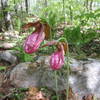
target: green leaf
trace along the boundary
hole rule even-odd
[[[5,70],[7,68],[4,66],[0,66],[0,71]]]

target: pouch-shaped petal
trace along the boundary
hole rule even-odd
[[[61,67],[62,69],[62,67],[64,64],[64,56],[62,52],[63,51],[57,51],[51,55],[50,62],[50,67],[54,70],[59,70]]]
[[[40,46],[41,42],[44,40],[45,36],[46,35],[42,32],[43,33],[34,32],[34,33],[28,36],[24,44],[24,49],[26,53],[30,54],[36,52]]]

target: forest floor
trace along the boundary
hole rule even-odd
[[[9,79],[9,74],[14,67],[19,63],[20,63],[22,62],[18,60],[16,63],[16,59],[14,63],[12,61],[8,61],[11,60],[9,57],[9,59],[5,59],[7,60],[6,62],[4,58],[3,61],[1,58],[0,60],[0,100],[57,100],[56,92],[54,90],[47,88],[34,87],[28,88],[17,88],[16,86],[12,85],[10,80]],[[68,47],[72,49],[71,53],[72,56],[77,58],[80,59],[85,57],[88,58],[100,58],[100,41],[98,40],[91,40],[93,41],[89,41],[91,42],[85,45],[81,48],[82,51],[80,56],[77,56],[77,53],[80,53],[80,51],[78,52],[72,52],[73,51],[72,47]],[[9,34],[8,32],[8,35],[10,35],[10,39],[9,36],[6,36],[6,37],[1,35],[0,38],[0,53],[1,53],[8,50],[13,50],[11,49],[15,46],[17,42],[15,40],[21,37],[22,36],[19,36],[18,32],[15,32],[16,35],[13,35]],[[58,94],[60,98],[60,100],[67,100],[67,99],[68,98],[68,100],[77,100],[75,97],[75,95],[72,90],[73,89],[69,88],[68,97],[67,97],[66,94],[66,90],[59,91]],[[92,94],[90,94],[88,95],[81,100],[92,100],[94,99]],[[11,40],[9,41],[5,41],[6,39]],[[13,37],[14,39],[12,40],[11,38]],[[12,42],[13,41],[15,42]],[[1,54],[0,56],[1,57]]]

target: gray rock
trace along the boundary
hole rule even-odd
[[[7,50],[8,51],[4,51],[0,52],[0,60],[3,60],[8,62],[12,64],[16,64],[17,62],[17,57],[14,55],[13,55],[11,51]]]
[[[42,87],[44,86],[45,88],[45,86],[54,90],[56,90],[55,81],[56,83],[55,79],[55,75],[54,71],[52,71],[49,67],[47,68],[48,67],[43,67],[43,65],[37,66],[36,63],[32,64],[32,67],[30,62],[25,62],[27,63],[21,63],[16,66],[15,67],[11,72],[10,79],[12,82],[13,85],[14,83],[17,87],[21,87],[28,88],[34,86],[32,87],[37,86]],[[58,76],[58,90],[62,90],[65,89],[66,85],[66,83],[64,79],[62,78],[60,77],[62,76]]]
[[[100,75],[99,77],[100,71],[100,60],[92,59],[88,59],[84,61],[80,60],[82,61],[79,61],[78,67],[77,65],[76,68],[75,72],[73,71],[69,78],[70,85],[75,93],[76,93],[81,96],[83,96],[89,94],[93,94],[97,97],[100,98]],[[81,70],[76,70],[79,69],[80,66],[81,68]]]
[[[46,56],[42,56],[37,59],[35,63],[32,64],[28,62],[27,63],[23,63],[19,64],[16,66],[14,68],[11,72],[10,79],[12,82],[14,84],[19,87],[25,87],[27,88],[33,86],[46,86],[54,90],[56,90],[55,82],[55,72],[50,69],[49,65],[49,61],[50,57]],[[100,96],[100,60],[93,59],[79,60],[71,59],[70,62],[70,67],[72,71],[70,76],[69,77],[69,83],[70,87],[72,87],[73,92],[77,94],[81,97],[83,96],[91,93],[95,95],[99,98]],[[61,90],[66,89],[67,87],[67,77],[64,73],[65,70],[60,70],[61,72],[62,73],[57,76],[58,84],[58,91]]]
[[[31,71],[33,70],[29,68],[30,64],[30,62],[25,62],[27,63],[23,63],[19,64],[16,66],[15,67],[12,71],[10,76],[10,80],[15,84],[17,85],[15,86],[27,88],[31,86],[38,86],[38,82],[41,74],[40,75],[40,71],[39,73]]]
[[[16,43],[15,43],[3,42],[5,43],[0,43],[0,47],[5,48],[3,49],[7,49],[12,48],[16,46]]]

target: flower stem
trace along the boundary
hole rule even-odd
[[[57,71],[55,71],[55,75],[56,87],[56,92],[57,100],[59,100],[59,94],[57,93],[58,91],[58,84],[57,75]]]
[[[66,84],[67,82],[66,91],[66,100],[68,100],[69,94],[69,78],[70,70],[69,59],[70,61],[69,56],[69,52],[67,52],[67,58],[65,64],[65,65],[67,68],[67,78],[66,82],[67,80]]]

